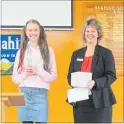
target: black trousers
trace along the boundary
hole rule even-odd
[[[90,95],[88,100],[85,100],[81,102],[77,102],[75,106],[73,108],[74,122],[77,123],[111,123],[112,121],[112,106],[111,106],[107,108],[102,108],[96,109],[94,105],[92,95]]]
[[[99,109],[87,107],[77,107],[79,108],[73,107],[74,121],[76,123],[111,123],[112,121],[112,107],[106,108],[101,108]]]

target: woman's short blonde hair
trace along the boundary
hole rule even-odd
[[[85,38],[85,32],[86,28],[90,26],[96,29],[98,33],[98,37],[97,41],[99,44],[99,42],[102,38],[103,37],[103,33],[101,24],[98,20],[94,18],[91,18],[87,20],[84,24],[83,31],[82,30],[83,35],[83,39],[86,43],[87,42]]]

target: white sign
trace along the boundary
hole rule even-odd
[[[63,0],[59,1],[55,0],[56,1],[35,0],[21,0],[23,1],[15,0],[14,1],[8,0],[3,0],[2,3],[2,28],[22,28],[28,20],[33,19],[34,19],[38,20],[41,24],[42,25],[47,28],[73,28],[72,19],[72,0]]]

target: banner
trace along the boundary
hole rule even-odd
[[[15,60],[15,58],[16,54],[20,47],[20,43],[21,35],[15,35],[9,34],[11,35],[1,35],[1,55],[0,60],[1,70],[1,74],[4,75],[11,75],[13,70],[13,63]]]

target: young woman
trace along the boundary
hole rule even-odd
[[[25,102],[25,106],[19,107],[18,108],[18,119],[24,123],[30,123],[37,122],[35,123],[47,122],[48,120],[48,110],[47,91],[48,91],[50,86],[50,82],[54,81],[57,77],[56,67],[55,56],[52,48],[48,46],[44,29],[37,20],[32,19],[27,22],[23,29],[23,33],[21,41],[21,45],[20,49],[17,53],[15,60],[12,78],[13,82],[20,85],[19,86],[19,91],[23,93],[24,93]]]

